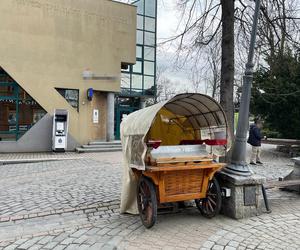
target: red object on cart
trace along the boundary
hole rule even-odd
[[[160,146],[162,141],[160,140],[150,140],[146,143],[148,147],[152,147],[152,148],[156,149]]]
[[[182,140],[180,143],[180,145],[202,145],[204,143],[207,145],[212,146],[227,145],[227,140],[225,139],[216,139],[210,140],[212,139],[208,139],[204,140]]]

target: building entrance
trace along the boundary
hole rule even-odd
[[[115,108],[116,106],[115,113],[115,136],[116,140],[120,140],[120,125],[122,121],[125,117],[131,113],[140,109],[140,98],[136,98],[130,97],[132,98],[122,97],[117,97],[116,99],[116,103]]]

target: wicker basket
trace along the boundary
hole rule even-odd
[[[165,175],[164,174],[165,194],[168,196],[179,195],[195,193],[202,193],[204,176],[204,170],[202,169],[194,169],[196,170],[182,171],[177,171],[171,172]]]

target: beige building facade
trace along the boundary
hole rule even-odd
[[[52,116],[55,109],[65,109],[69,111],[69,149],[93,140],[109,140],[113,139],[114,94],[120,92],[120,84],[121,66],[136,64],[136,6],[105,0],[10,0],[0,2],[0,69],[4,78],[0,79],[0,152],[43,151],[49,149],[51,142],[51,132]],[[94,93],[92,100],[87,99],[88,89],[93,89]],[[98,123],[94,121],[93,110],[99,111]],[[14,91],[18,88],[19,92]]]

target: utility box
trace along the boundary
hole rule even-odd
[[[64,152],[67,148],[67,144],[68,126],[68,122],[69,118],[68,114],[68,110],[58,109],[56,109],[54,113],[53,120],[53,128],[52,147],[53,151],[58,152]]]

